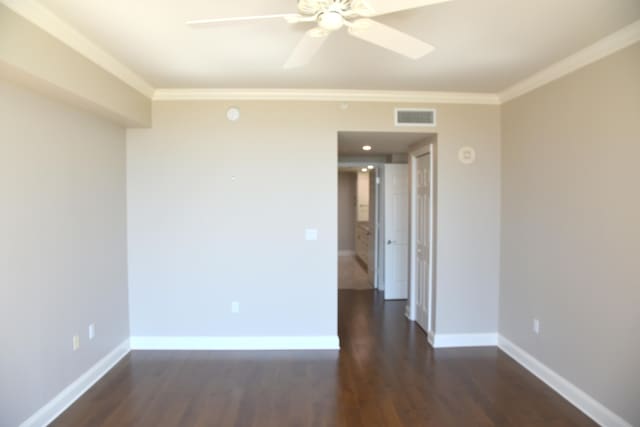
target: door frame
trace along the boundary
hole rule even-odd
[[[416,216],[416,195],[417,191],[416,180],[417,158],[423,155],[429,154],[430,172],[430,187],[429,210],[430,215],[429,228],[429,266],[427,299],[428,297],[428,327],[427,334],[433,334],[435,323],[435,267],[436,253],[435,242],[437,228],[436,223],[435,197],[436,193],[436,146],[434,142],[429,142],[424,145],[409,151],[410,210],[409,273],[409,298],[406,309],[407,317],[414,322],[417,316],[416,309],[417,292],[416,275],[417,264],[416,259],[416,235],[417,231]]]
[[[380,244],[379,239],[384,237],[383,232],[379,225],[382,218],[380,210],[380,201],[382,198],[382,179],[385,162],[376,159],[371,161],[362,160],[364,161],[338,161],[337,170],[343,167],[352,167],[363,168],[373,164],[376,175],[375,184],[375,203],[372,207],[371,203],[369,208],[374,210],[374,251],[374,268],[373,289],[384,289],[384,286],[380,287],[381,283],[383,285],[383,277],[379,274],[378,265],[381,261],[379,251]]]

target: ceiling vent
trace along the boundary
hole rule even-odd
[[[428,126],[432,127],[436,125],[436,111],[433,109],[420,109],[398,108],[395,111],[395,126]]]

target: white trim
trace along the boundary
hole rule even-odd
[[[36,0],[0,0],[4,4],[14,12],[65,44],[83,56],[147,97],[151,98],[155,89],[141,77],[129,68],[58,17]]]
[[[120,344],[112,351],[96,363],[77,379],[63,390],[20,425],[20,427],[38,427],[48,425],[87,391],[91,387],[116,365],[130,350],[128,338]]]
[[[196,88],[192,89],[176,88],[161,88],[155,89],[139,75],[57,16],[36,0],[0,0],[2,4],[62,42],[136,90],[155,101],[224,100],[250,100],[370,102],[497,105],[507,102],[640,41],[640,19],[633,23],[587,47],[517,83],[497,94],[493,93],[422,91],[352,90],[314,89],[290,89]]]
[[[189,89],[174,89],[164,88],[155,90],[153,101],[180,101],[203,100],[241,100],[310,101],[359,102],[392,102],[417,103],[468,104],[499,105],[499,99],[496,94],[486,93],[427,92],[421,91],[396,91],[309,89],[217,89],[211,88]]]
[[[225,337],[207,336],[178,337],[166,336],[135,336],[130,338],[131,348],[135,350],[340,350],[339,336],[284,336],[248,337],[236,336]]]
[[[498,334],[496,333],[459,334],[430,334],[429,341],[434,348],[444,348],[467,347],[473,347],[496,346],[498,343]]]
[[[355,251],[353,250],[339,250],[338,252],[338,256],[342,257],[349,256],[353,256],[355,255]]]
[[[499,96],[501,103],[505,103],[509,101],[534,90],[553,81],[563,77],[581,68],[597,61],[633,44],[640,41],[640,19],[633,23],[587,47],[552,65],[525,79],[501,92]]]
[[[500,334],[498,342],[499,348],[534,375],[544,382],[571,403],[600,425],[610,427],[632,427],[631,424],[607,408],[575,385],[545,365],[530,354]]]

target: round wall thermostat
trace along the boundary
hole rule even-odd
[[[229,121],[235,121],[239,120],[240,116],[240,111],[239,109],[235,107],[232,107],[227,110],[227,117]]]
[[[474,148],[470,147],[466,146],[468,147],[462,147],[458,152],[458,157],[460,162],[467,165],[474,163],[476,159],[476,152]]]

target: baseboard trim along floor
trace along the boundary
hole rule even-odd
[[[498,338],[497,333],[458,334],[437,334],[429,333],[428,338],[431,345],[436,348],[474,347],[497,346],[498,342]]]
[[[95,364],[77,379],[59,393],[52,399],[35,413],[21,424],[20,427],[40,427],[48,425],[70,406],[119,362],[124,357],[129,353],[130,349],[128,338]]]
[[[500,335],[498,339],[498,347],[518,363],[553,389],[580,410],[600,425],[610,427],[632,427],[632,425],[597,401],[578,387],[554,371],[527,352],[506,338]]]
[[[339,350],[340,342],[338,336],[292,336],[258,337],[155,337],[137,336],[126,340],[90,368],[82,375],[21,424],[20,427],[40,427],[53,421],[108,372],[131,350]],[[503,336],[494,333],[480,334],[430,334],[429,341],[434,348],[497,346],[518,363],[557,392],[600,425],[611,427],[633,427],[628,422],[607,408],[599,402],[515,344]]]
[[[135,336],[130,338],[131,348],[135,350],[340,350],[339,336],[278,336],[256,337],[209,337],[205,336],[183,337],[159,336]]]

